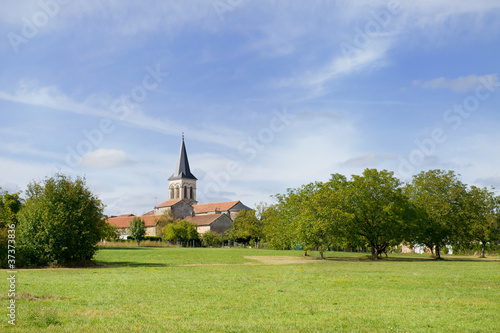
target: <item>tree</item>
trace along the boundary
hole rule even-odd
[[[460,240],[461,235],[466,234],[467,222],[467,216],[465,215],[466,195],[466,187],[457,177],[453,171],[431,170],[426,172],[422,172],[414,176],[412,182],[406,186],[405,191],[411,203],[415,206],[418,211],[418,222],[412,232],[414,242],[425,245],[433,251],[435,248],[435,255],[436,259],[441,259],[441,250],[444,246],[456,243]]]
[[[219,245],[222,243],[222,236],[214,231],[209,230],[203,234],[202,237],[202,242],[203,246],[207,247],[211,247]]]
[[[348,240],[353,243],[363,241],[372,248],[372,259],[377,259],[389,246],[399,244],[407,237],[408,227],[413,218],[413,213],[403,193],[400,180],[395,177],[393,172],[385,170],[379,171],[375,169],[366,169],[361,176],[353,175],[350,181],[339,187],[337,194],[341,199],[344,212],[351,214],[352,218],[347,220],[341,227]]]
[[[15,232],[15,228],[18,222],[17,214],[21,209],[23,205],[23,201],[20,197],[20,192],[11,194],[6,191],[3,191],[0,186],[0,267],[7,268],[8,259],[8,254],[13,252],[9,252],[9,243],[8,230],[14,230],[10,232]]]
[[[199,235],[197,231],[197,226],[193,223],[186,220],[179,220],[174,224],[170,224],[166,227],[165,232],[163,239],[167,241],[179,242],[183,245],[187,244],[187,242],[194,240],[199,240]]]
[[[254,210],[241,210],[235,219],[232,227],[228,233],[231,238],[240,242],[247,244],[251,242],[254,243],[258,243],[263,236],[263,229],[261,221],[256,217]]]
[[[167,226],[175,223],[175,220],[171,212],[172,211],[166,210],[162,215],[157,222],[157,236],[159,237],[163,237]]]
[[[304,185],[295,189],[288,189],[286,195],[276,195],[275,198],[278,202],[276,206],[277,215],[273,229],[273,234],[269,236],[285,248],[293,249],[291,248],[301,247],[304,251],[304,256],[306,256],[308,251],[312,250],[320,244],[323,240],[318,240],[313,231],[308,231],[313,221],[306,211],[311,200],[312,195],[317,192],[322,183],[318,182]]]
[[[4,228],[8,225],[13,224],[11,223],[17,224],[18,220],[17,218],[17,214],[23,206],[23,201],[20,197],[20,192],[15,193],[11,194],[7,191],[3,191],[0,186],[0,228]]]
[[[139,246],[141,241],[145,239],[146,230],[144,221],[139,218],[140,217],[135,217],[130,224],[129,233],[130,231],[130,236],[132,236],[135,240],[136,241],[138,246]]]
[[[294,240],[294,235],[291,229],[292,227],[290,222],[285,215],[284,206],[284,202],[282,202],[268,207],[260,213],[260,218],[263,224],[263,231],[264,239],[269,247],[273,249],[288,250],[294,248],[298,244]],[[281,196],[282,200],[285,200],[286,196]],[[276,195],[275,198],[280,198],[280,195]]]
[[[495,242],[500,240],[499,219],[498,213],[500,212],[500,198],[496,197],[494,193],[485,188],[480,188],[473,186],[471,186],[466,195],[466,212],[468,225],[464,234],[463,241],[467,243],[478,242],[481,247],[480,257],[485,259],[486,249],[486,245],[491,242]]]
[[[97,244],[102,237],[105,224],[103,212],[104,206],[98,198],[86,187],[85,179],[79,178],[74,180],[58,173],[53,177],[47,179],[41,183],[33,182],[28,185],[26,204],[18,214],[19,225],[16,242],[21,256],[18,261],[22,262],[27,266],[66,265],[78,264],[91,259],[97,249]]]

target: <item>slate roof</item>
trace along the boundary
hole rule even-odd
[[[209,215],[197,216],[192,217],[190,216],[185,219],[199,226],[207,226],[214,222],[223,216],[223,214],[211,214]]]
[[[183,136],[182,140],[180,152],[178,161],[177,166],[175,171],[172,175],[168,180],[186,179],[190,179],[197,180],[197,178],[191,173],[190,169],[186,150],[184,141],[184,137]]]
[[[211,203],[205,204],[193,205],[193,208],[195,213],[199,213],[216,211],[227,211],[237,205],[240,201],[230,201],[232,202],[227,202]]]

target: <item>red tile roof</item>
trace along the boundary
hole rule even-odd
[[[199,213],[216,211],[227,211],[240,202],[238,201],[232,201],[230,202],[209,203],[207,204],[193,205],[193,208],[195,213]]]
[[[119,228],[126,228],[130,227],[130,224],[134,218],[136,218],[137,217],[129,213],[128,215],[124,214],[126,215],[121,215],[117,217],[115,217],[109,218],[107,222],[116,226]],[[144,221],[146,227],[151,227],[156,226],[157,221],[160,217],[161,216],[149,215],[142,215],[144,216],[139,216],[140,219]]]
[[[175,200],[168,200],[154,207],[157,208],[169,207],[173,206],[179,202],[183,200],[182,199],[179,199]]]
[[[194,217],[189,216],[185,219],[199,226],[205,226],[209,225],[214,222],[224,214],[209,214],[211,215],[194,216]]]

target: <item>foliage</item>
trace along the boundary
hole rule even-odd
[[[293,234],[291,230],[291,226],[286,218],[284,208],[285,210],[285,202],[263,208],[260,214],[260,218],[263,225],[263,229],[264,241],[267,242],[268,247],[272,249],[288,250],[294,248],[294,245]],[[274,197],[280,197],[284,201],[286,197],[278,195]]]
[[[166,227],[163,239],[167,241],[175,242],[179,242],[183,245],[186,245],[190,241],[195,240],[199,240],[199,235],[197,231],[197,226],[193,223],[186,220],[180,220],[173,224],[170,224]]]
[[[132,236],[137,243],[138,246],[143,239],[144,241],[146,230],[144,221],[139,218],[140,217],[135,217],[130,224],[129,233],[130,231],[130,236]]]
[[[176,223],[171,212],[172,211],[166,210],[162,215],[157,222],[157,236],[163,238],[163,237],[165,233],[165,229],[168,225]]]
[[[0,186],[0,267],[7,267],[7,257],[9,248],[8,245],[8,230],[13,228],[9,228],[9,226],[14,226],[14,236],[15,234],[15,227],[18,222],[17,218],[17,214],[21,209],[23,205],[23,201],[20,197],[20,192],[15,193],[11,194],[6,191],[2,191]]]
[[[107,241],[115,241],[119,239],[119,230],[117,226],[111,224],[106,222],[103,226],[102,233],[102,239],[106,240]]]
[[[372,249],[372,255],[373,259],[385,252],[388,247],[400,244],[408,235],[408,225],[412,223],[414,215],[403,193],[400,182],[392,172],[386,170],[366,169],[361,176],[354,175],[339,194],[343,203],[344,210],[352,215],[352,219],[348,220],[343,224],[344,234],[352,244],[364,240]]]
[[[216,232],[212,231],[213,230],[209,230],[203,234],[202,237],[202,242],[203,246],[207,247],[211,247],[220,246],[223,240],[222,241],[222,236]]]
[[[411,240],[418,244],[424,244],[432,250],[435,249],[435,257],[440,260],[441,249],[448,245],[456,244],[463,239],[463,235],[467,233],[466,187],[462,182],[458,180],[457,175],[452,171],[430,170],[414,176],[412,182],[406,186],[405,191],[410,201],[416,208],[418,212],[418,224],[413,228]]]
[[[481,247],[480,257],[484,258],[488,243],[497,243],[500,239],[500,226],[499,222],[500,216],[498,215],[500,211],[500,198],[496,197],[494,193],[486,188],[480,188],[473,186],[467,191],[466,201],[467,227],[462,235],[464,236],[462,239],[463,243],[479,243]]]
[[[4,228],[8,225],[15,224],[18,222],[17,218],[17,214],[23,206],[23,201],[20,197],[20,192],[10,194],[8,191],[3,191],[0,186],[0,228]]]
[[[261,221],[257,218],[254,210],[241,210],[238,214],[234,221],[232,228],[228,232],[229,237],[236,241],[248,244],[252,241],[254,243],[260,241],[263,236],[263,230]]]
[[[53,177],[47,179],[42,183],[33,182],[28,186],[26,204],[18,214],[19,224],[17,236],[18,253],[23,255],[17,258],[18,262],[27,266],[70,265],[90,260],[93,256],[97,249],[97,244],[102,237],[106,228],[103,212],[104,207],[100,200],[86,187],[85,179],[79,178],[74,180],[58,173]]]

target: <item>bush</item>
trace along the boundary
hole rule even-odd
[[[220,246],[223,240],[221,235],[213,231],[209,230],[202,235],[202,242],[203,246],[207,247]]]
[[[20,255],[17,259],[18,265],[33,266],[62,265],[73,265],[89,261],[97,250],[97,244],[104,235],[107,228],[103,213],[104,206],[101,202],[86,186],[84,179],[78,178],[74,181],[63,175],[57,175],[46,180],[41,184],[34,182],[28,185],[26,205],[19,213],[19,225],[17,237],[17,244]]]

